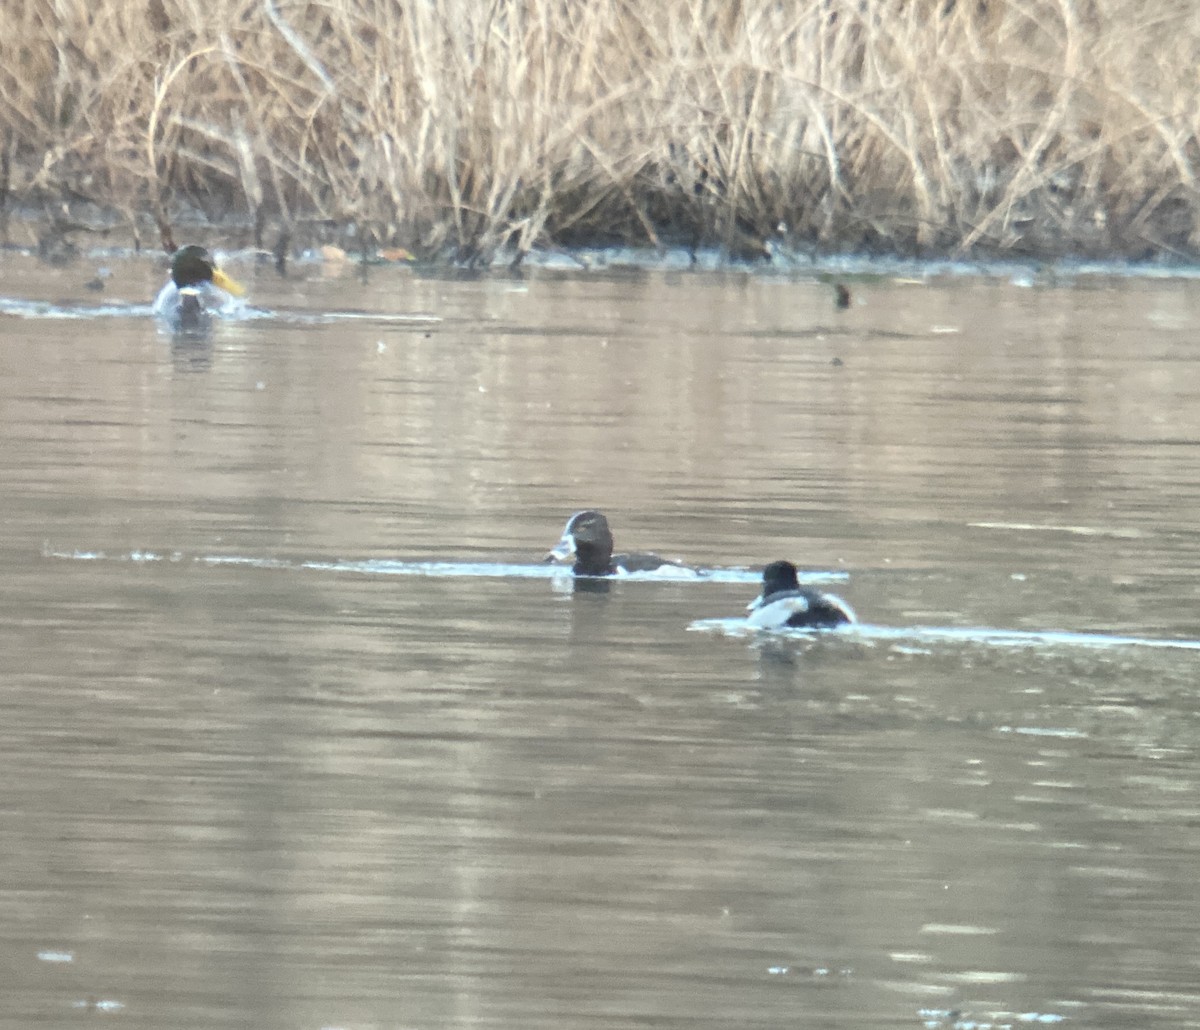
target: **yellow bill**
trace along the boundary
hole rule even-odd
[[[244,295],[246,291],[242,285],[219,269],[214,269],[212,280],[213,284],[231,294],[238,296]]]

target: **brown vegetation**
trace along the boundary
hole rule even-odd
[[[120,213],[132,228],[152,214],[168,239],[172,221],[190,207],[217,221],[240,216],[261,240],[269,226],[287,235],[351,226],[370,241],[406,245],[428,255],[482,260],[543,245],[606,242],[715,244],[738,256],[761,255],[773,248],[976,254],[1196,252],[1200,243],[1195,167],[1200,154],[1200,6],[1188,0],[305,0],[10,0],[0,7],[0,202],[44,205],[51,211],[85,200]]]

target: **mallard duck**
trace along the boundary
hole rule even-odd
[[[677,569],[687,572],[687,567],[654,554],[643,553],[613,555],[613,537],[604,513],[594,510],[585,510],[572,515],[566,524],[559,542],[546,556],[545,560],[562,562],[574,558],[572,572],[578,576],[607,576],[649,571]]]
[[[197,245],[184,245],[172,256],[169,280],[161,289],[153,305],[154,314],[178,329],[197,329],[207,326],[212,313],[225,311],[232,303],[232,297],[244,295],[245,289],[216,266],[206,249]]]
[[[834,595],[799,587],[796,565],[788,561],[775,561],[763,569],[763,584],[761,593],[748,607],[750,614],[746,619],[749,624],[759,629],[774,630],[789,628],[830,628],[858,621],[848,603]]]

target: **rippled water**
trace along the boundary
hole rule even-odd
[[[439,277],[392,269],[281,281],[243,266],[257,312],[201,341],[172,341],[146,317],[158,276],[146,263],[116,262],[103,299],[85,292],[80,269],[51,272],[9,255],[0,258],[0,576],[0,646],[7,657],[0,736],[1,1020],[21,1027],[97,1017],[139,1027],[769,1027],[1200,1026],[1198,590],[1200,467],[1199,283],[1095,278],[1034,288],[961,276],[855,282],[855,306],[835,312],[828,285],[771,275],[660,273]],[[854,605],[865,625],[849,633],[769,638],[740,636],[735,620],[756,592],[754,566],[788,556]],[[574,509],[606,509],[621,547],[659,550],[702,568],[697,580],[577,584],[537,563]]]

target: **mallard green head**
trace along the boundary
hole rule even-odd
[[[193,287],[209,281],[229,293],[240,296],[245,293],[245,288],[216,267],[206,249],[197,245],[186,245],[177,250],[171,260],[171,277],[178,288]]]

